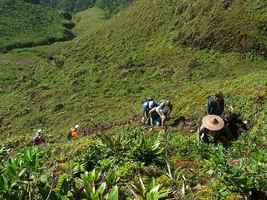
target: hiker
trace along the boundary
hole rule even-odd
[[[231,136],[231,134],[228,129],[229,128],[225,127],[225,123],[223,119],[219,116],[215,115],[206,115],[202,120],[202,124],[199,130],[199,140],[204,143],[208,143],[207,144],[211,143],[210,137],[214,137],[213,138],[214,143],[227,143],[227,142]]]
[[[34,145],[39,145],[44,143],[45,141],[43,137],[43,133],[42,129],[38,129],[35,136],[33,137],[32,142]]]
[[[159,105],[150,110],[149,114],[150,118],[150,123],[153,127],[153,125],[162,125],[160,126],[164,127],[165,122],[170,116],[170,114],[172,110],[172,105],[169,100],[164,101],[166,100],[162,101],[161,101]],[[156,121],[156,124],[155,124],[155,120],[158,120],[160,121]]]
[[[67,139],[69,142],[73,141],[71,140],[79,137],[79,125],[75,125],[75,127],[70,129],[70,132],[68,134]]]
[[[209,96],[208,98],[208,102],[207,111],[208,115],[215,115],[222,116],[224,112],[225,103],[224,102],[224,96],[222,92],[220,92],[218,93],[213,96]]]
[[[156,112],[151,112],[149,115],[149,119],[148,122],[149,120],[149,125],[152,126],[160,126],[161,124],[161,119],[160,115]]]
[[[240,114],[234,113],[226,113],[224,116],[224,120],[226,125],[229,129],[231,133],[233,138],[231,139],[236,139],[240,136],[242,132],[245,132],[249,130],[250,128],[250,124],[249,122],[245,120],[245,121],[242,120]]]
[[[152,98],[151,97],[147,97],[142,103],[143,114],[142,121],[144,124],[148,124],[149,122],[149,114],[150,110],[157,106],[157,105],[156,101]]]

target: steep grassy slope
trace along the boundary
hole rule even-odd
[[[104,10],[105,10],[105,14],[108,18],[116,14],[121,10],[119,9],[125,8],[128,4],[129,0],[22,0],[29,3],[40,4],[42,4],[55,8],[69,12],[73,12],[76,13],[80,11],[86,10],[87,8],[91,8],[95,6]]]
[[[46,7],[38,5],[26,3],[20,0],[4,0],[0,2],[0,8],[1,12],[0,19],[0,51],[8,50],[19,47],[29,47],[41,44],[49,44],[55,42],[55,41],[66,40],[73,38],[73,34],[71,32],[68,28],[69,21],[59,14],[59,12],[53,9]]]
[[[49,48],[18,51],[12,54],[2,56],[1,66],[2,70],[2,97],[8,106],[1,106],[3,110],[4,121],[2,129],[14,134],[26,132],[30,133],[32,128],[36,128],[40,126],[48,126],[50,131],[54,129],[64,134],[63,128],[79,121],[86,123],[92,120],[96,123],[105,123],[127,118],[139,112],[139,103],[144,96],[149,95],[161,98],[171,98],[175,106],[174,117],[183,115],[197,119],[201,116],[207,96],[220,89],[225,90],[231,104],[246,117],[250,116],[254,108],[250,106],[257,97],[258,93],[264,92],[266,61],[259,57],[230,53],[226,54],[212,51],[182,48],[173,43],[172,37],[176,18],[175,9],[176,1],[164,3],[160,1],[149,3],[138,1],[129,10],[125,11],[110,21],[102,28],[98,29],[97,33],[79,38],[68,44],[62,49],[68,49],[61,52],[50,50]],[[19,74],[15,73],[18,69],[22,70]],[[16,102],[24,103],[20,107]],[[13,128],[7,128],[13,122]],[[25,70],[25,76],[21,75]],[[10,102],[14,102],[13,108]]]
[[[266,46],[267,36],[266,31],[267,19],[266,15],[267,7],[267,3],[264,1],[247,1],[245,2],[241,0],[217,1],[210,0],[208,1],[203,1],[180,1],[175,10],[177,16],[177,20],[175,24],[176,36],[174,39],[177,43],[199,48],[207,48],[226,51],[251,52],[266,56],[267,55]]]
[[[211,8],[222,5],[212,1],[188,1],[174,0],[170,1],[160,0],[151,1],[138,0],[131,7],[92,31],[90,21],[87,29],[77,24],[78,38],[61,46],[55,46],[13,51],[5,55],[0,55],[0,76],[1,86],[0,95],[1,133],[1,144],[12,147],[28,144],[33,133],[39,127],[45,127],[48,145],[44,148],[50,155],[49,165],[56,160],[61,164],[66,161],[61,173],[72,173],[73,165],[73,158],[85,156],[85,161],[91,161],[88,170],[95,167],[104,171],[105,175],[114,174],[120,178],[119,185],[124,196],[132,196],[127,188],[139,178],[136,174],[145,178],[155,177],[164,186],[172,189],[172,195],[183,194],[181,188],[186,188],[183,199],[242,199],[237,193],[247,195],[253,190],[266,190],[266,151],[266,118],[267,106],[266,102],[267,90],[267,60],[257,53],[237,52],[235,47],[226,50],[220,45],[223,40],[231,47],[228,34],[222,36],[206,49],[190,48],[199,46],[192,43],[180,46],[187,32],[196,36],[194,26],[180,26],[184,21],[182,17],[185,13],[179,14],[179,6],[203,7],[204,2]],[[250,121],[253,127],[249,132],[245,133],[229,146],[201,145],[197,141],[196,127],[190,127],[190,130],[181,130],[177,127],[170,127],[166,134],[159,134],[140,128],[132,128],[117,127],[107,132],[114,135],[109,142],[99,138],[88,139],[82,138],[71,144],[66,143],[66,130],[78,122],[83,127],[92,128],[96,124],[107,124],[126,121],[140,111],[140,103],[144,96],[150,95],[159,99],[168,98],[175,104],[170,124],[180,117],[184,117],[197,124],[204,113],[207,97],[219,90],[225,93],[227,105],[233,107],[235,113],[240,113],[242,118]],[[230,31],[235,28],[242,30],[243,24],[240,11],[235,23],[223,19]],[[85,17],[90,16],[89,11],[78,16],[78,23],[86,24]],[[255,35],[263,45],[266,37],[255,29]],[[159,153],[148,147],[154,147],[152,134],[157,138],[155,145],[160,144]],[[204,16],[215,12],[212,8],[210,13],[206,12],[197,18],[204,24]],[[168,170],[164,160],[169,161],[173,175]],[[243,5],[250,11],[254,1]],[[266,8],[264,6],[256,10],[254,15],[259,14]],[[139,134],[149,140],[143,140],[138,137]],[[193,14],[188,11],[189,18],[193,18]],[[237,0],[232,5],[241,3]],[[227,163],[237,168],[228,167]],[[218,22],[218,26],[213,28],[222,28]],[[215,23],[210,17],[210,23]],[[250,23],[254,24],[254,17]],[[177,42],[177,34],[180,38]]]
[[[79,34],[80,38],[84,33],[86,37],[87,36],[91,34],[96,32],[103,24],[103,21],[105,17],[105,14],[103,10],[99,8],[95,7],[94,7],[78,13],[78,14],[75,15],[75,22],[76,26],[75,26],[74,30],[76,34]]]

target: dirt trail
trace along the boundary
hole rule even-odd
[[[122,127],[127,125],[136,124],[141,124],[141,119],[140,115],[134,115],[134,116],[125,121],[116,122],[107,124],[97,124],[84,126],[86,127],[82,129],[81,132],[84,136],[87,136],[95,134],[99,132],[104,132],[114,128]]]
[[[181,116],[177,118],[170,124],[171,129],[172,128],[179,128],[177,129],[181,130],[186,133],[192,133],[197,131],[198,125],[197,121],[196,121],[192,118],[189,117],[187,118],[183,116]]]
[[[132,124],[139,125],[143,125],[141,122],[141,115],[140,115],[137,114],[132,117],[124,121],[117,122],[104,124],[91,124],[93,123],[87,125],[83,128],[81,130],[82,135],[86,136],[93,135],[100,132],[104,132],[112,129],[122,127],[128,125],[134,125]],[[182,130],[187,133],[191,133],[197,130],[197,124],[193,119],[189,118],[180,117],[176,119],[175,119],[173,123],[171,123],[169,127],[172,128],[178,128]]]

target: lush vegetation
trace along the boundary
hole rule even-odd
[[[186,137],[170,132],[168,134],[152,132],[148,134],[144,129],[136,128],[127,128],[112,136],[108,135],[100,135],[92,140],[88,140],[84,147],[72,154],[76,159],[59,158],[58,163],[50,169],[43,166],[55,163],[49,156],[50,152],[46,149],[29,148],[17,153],[15,158],[6,158],[1,167],[0,178],[0,197],[7,199],[23,199],[27,198],[40,199],[50,198],[55,199],[106,199],[110,200],[121,199],[136,199],[155,200],[164,198],[189,199],[199,198],[208,199],[224,199],[231,196],[236,199],[242,199],[242,196],[256,196],[258,192],[266,190],[267,185],[266,172],[267,168],[266,161],[267,152],[256,148],[259,143],[255,142],[255,148],[251,148],[245,158],[236,154],[244,151],[244,146],[239,144],[255,137],[254,133],[243,137],[230,148],[219,146],[200,144],[196,142],[195,137]],[[61,160],[65,160],[64,165]]]
[[[76,0],[23,0],[30,3],[47,5],[47,6],[60,9],[69,12],[76,12],[87,9],[87,8],[92,7],[93,7],[96,1],[97,0],[82,0],[84,1]]]
[[[76,12],[85,10],[92,7],[96,6],[106,11],[106,17],[108,18],[118,13],[120,9],[125,8],[128,4],[129,0],[79,0],[23,0],[30,3],[39,4],[43,4],[51,7],[60,9],[69,12]]]
[[[107,18],[112,16],[118,13],[121,9],[126,7],[130,1],[128,0],[111,0],[113,1],[107,0],[96,0],[96,1],[95,5],[100,8],[104,10],[106,12],[106,16]]]
[[[165,197],[179,199],[257,199],[267,190],[266,133],[267,107],[266,100],[267,60],[253,45],[245,51],[237,48],[238,42],[230,36],[242,29],[245,20],[238,11],[241,0],[230,1],[223,7],[222,1],[206,1],[157,0],[153,1],[139,0],[108,21],[103,20],[103,12],[94,8],[79,14],[75,17],[77,38],[69,42],[31,49],[15,50],[9,53],[0,55],[0,131],[1,151],[0,194],[2,198],[11,199],[21,198],[42,199],[48,197],[52,199],[164,199]],[[236,140],[225,146],[199,144],[196,130],[204,111],[208,96],[220,90],[224,92],[227,109],[239,114],[241,119],[248,120],[251,125],[250,130],[241,134]],[[141,128],[133,116],[140,113],[140,101],[147,95],[162,99],[169,98],[175,106],[166,132]],[[259,1],[256,6],[252,1],[248,1],[240,7],[254,13],[249,19],[251,37],[257,38],[256,42],[264,46],[265,34],[257,28],[258,16],[264,17],[265,4]],[[46,145],[37,149],[31,147],[31,138],[35,130],[41,127],[45,129]],[[78,122],[87,135],[83,135],[72,143],[67,143],[66,136],[68,129]],[[222,11],[221,22],[212,24],[210,31],[202,31],[213,22],[211,16],[218,16]],[[211,46],[205,38],[211,30],[218,34]],[[176,126],[177,119],[185,117],[187,121],[186,125]],[[225,34],[221,29],[226,28],[234,33]],[[198,8],[207,8],[206,12],[200,12]],[[184,43],[186,38],[192,42]],[[38,164],[26,164],[34,161]],[[26,158],[29,154],[34,158]],[[235,13],[236,17],[230,20]]]
[[[38,5],[27,3],[20,0],[2,0],[0,3],[0,9],[1,13],[0,18],[0,51],[8,50],[20,47],[30,47],[43,44],[50,44],[56,41],[60,41],[65,40],[72,39],[74,35],[69,29],[73,27],[72,23],[57,11],[51,8],[45,7]]]
[[[74,20],[76,25],[75,26],[73,30],[74,30],[75,34],[79,36],[80,37],[86,37],[91,34],[95,33],[97,30],[103,26],[103,22],[105,19],[105,13],[102,9],[95,7],[80,12],[75,15]]]
[[[263,1],[249,1],[245,2],[241,0],[210,1],[209,1],[200,1],[185,1],[178,5],[176,9],[177,20],[176,24],[177,36],[173,39],[181,44],[199,48],[206,48],[227,51],[252,52],[265,56],[267,55],[266,46],[266,38],[267,40],[266,30],[267,16],[266,18],[267,3]]]

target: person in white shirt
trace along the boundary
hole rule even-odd
[[[163,128],[165,124],[165,122],[170,116],[172,109],[172,103],[171,105],[170,101],[166,100],[167,101],[161,101],[161,103],[156,107],[155,107],[149,111],[149,115],[151,119],[152,125],[154,121],[153,119],[155,118],[154,116],[158,115],[160,118],[160,124]]]

